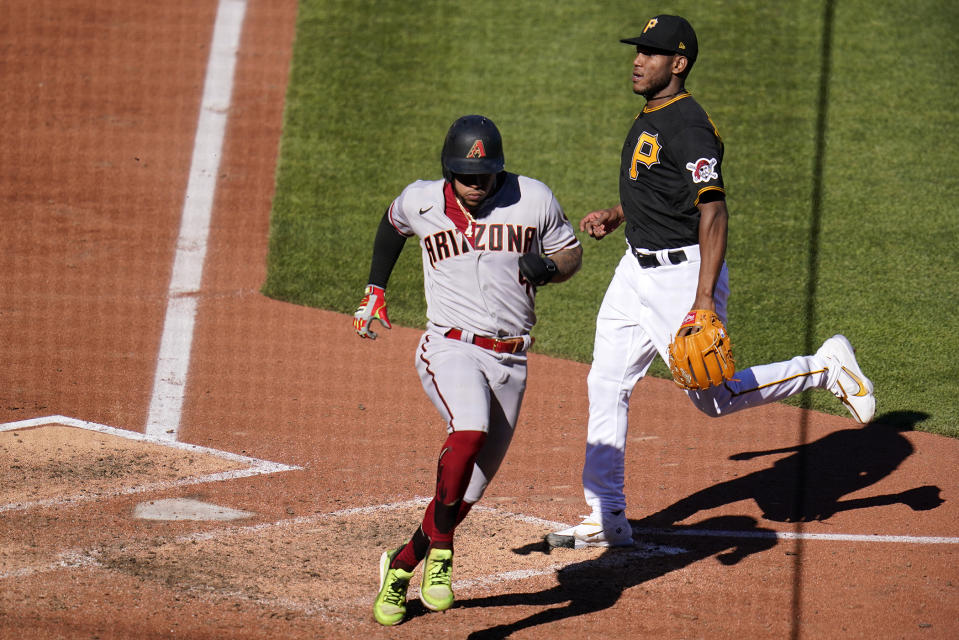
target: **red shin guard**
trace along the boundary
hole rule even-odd
[[[453,532],[474,505],[461,499],[465,494],[476,458],[486,438],[484,432],[464,431],[452,433],[444,444],[438,464],[436,494],[427,507],[421,526],[393,561],[392,566],[411,571],[424,559],[430,546],[452,549]],[[437,500],[441,504],[437,515]]]
[[[477,431],[462,431],[450,434],[441,451],[437,469],[436,493],[425,514],[422,527],[434,546],[444,548],[451,548],[454,530],[472,506],[462,501],[469,483],[475,460],[486,439],[486,433]]]

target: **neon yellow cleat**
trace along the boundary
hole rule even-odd
[[[380,559],[380,575],[381,587],[373,606],[373,612],[375,620],[382,625],[391,626],[398,624],[403,621],[406,613],[406,595],[412,573],[398,568],[390,569],[390,563],[403,547],[390,551],[384,551]]]
[[[430,549],[425,562],[420,594],[420,600],[427,608],[433,611],[443,611],[450,608],[455,600],[451,585],[451,573],[453,558],[453,550],[443,549]]]

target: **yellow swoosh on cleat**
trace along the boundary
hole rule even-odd
[[[843,366],[843,370],[856,382],[859,387],[859,391],[852,395],[856,397],[860,397],[868,395],[868,391],[865,386],[863,382],[860,378],[847,368]]]

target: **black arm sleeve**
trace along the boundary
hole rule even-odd
[[[384,214],[377,231],[374,242],[372,259],[368,283],[381,287],[385,289],[393,269],[405,244],[407,237],[397,232],[390,222],[387,210]]]

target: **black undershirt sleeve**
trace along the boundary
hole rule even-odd
[[[407,237],[399,233],[389,221],[388,209],[383,215],[374,240],[373,253],[368,283],[385,289],[393,269],[405,244]]]

